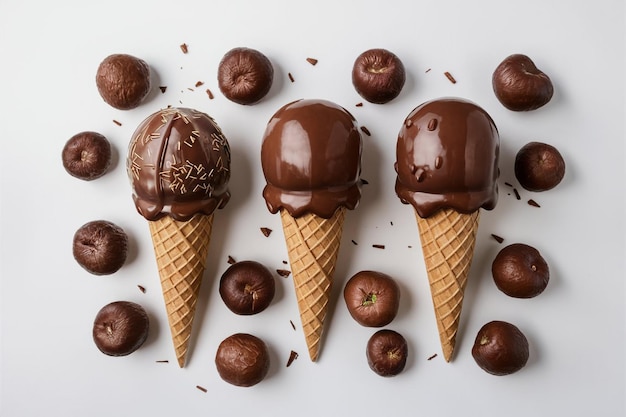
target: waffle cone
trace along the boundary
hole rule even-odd
[[[479,221],[479,210],[469,214],[459,213],[451,209],[444,209],[427,218],[423,218],[416,214],[422,247],[442,349],[445,360],[450,363],[453,354],[467,279],[471,265]]]
[[[340,245],[346,208],[340,206],[329,220],[312,214],[306,214],[297,218],[292,217],[285,209],[281,210],[281,216],[301,320],[302,326],[311,360],[315,362],[318,358],[325,317],[327,313],[333,277]]]
[[[176,221],[169,216],[165,216],[158,220],[149,222],[161,283],[172,338],[179,367],[184,367],[189,344],[196,305],[205,267],[213,221],[213,215],[207,215],[197,214],[187,222]]]

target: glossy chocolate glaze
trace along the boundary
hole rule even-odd
[[[329,219],[340,205],[353,210],[357,205],[361,196],[360,183],[362,139],[354,117],[345,109],[329,101],[308,99],[295,101],[284,106],[273,115],[268,124],[263,139],[261,151],[262,168],[267,182],[262,194],[271,213],[275,213],[284,207],[294,218],[309,213]]]
[[[230,176],[230,147],[220,128],[209,115],[190,108],[166,108],[151,115],[138,126],[130,142],[127,163],[127,171],[132,184],[133,198],[138,212],[148,220],[155,220],[165,215],[169,215],[177,220],[184,221],[189,220],[195,213],[212,214],[215,209],[224,207],[230,198],[228,183]]]
[[[489,210],[493,209],[497,202],[498,193],[496,181],[499,175],[499,136],[497,128],[491,118],[482,108],[467,100],[455,98],[443,98],[421,104],[408,115],[399,133],[397,144],[397,161],[395,165],[397,176],[395,192],[404,204],[412,204],[422,218],[428,217],[441,208],[451,208],[462,213],[471,213],[482,207]]]

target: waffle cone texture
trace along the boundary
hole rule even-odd
[[[213,220],[213,215],[198,214],[189,220],[184,222],[174,220],[169,216],[165,216],[155,221],[149,222],[169,324],[177,360],[180,367],[184,367],[189,346],[194,316],[200,288],[206,264]]]
[[[330,219],[325,219],[314,214],[306,214],[297,218],[292,217],[286,210],[281,209],[281,217],[289,258],[302,326],[306,341],[310,359],[315,362],[319,355],[324,327],[324,323],[327,313],[334,272],[340,245],[346,208],[340,206]]]
[[[444,357],[448,363],[452,360],[464,297],[464,293],[472,261],[479,220],[479,210],[469,214],[463,214],[451,209],[443,209],[427,218],[423,218],[416,214],[422,247],[441,344]]]

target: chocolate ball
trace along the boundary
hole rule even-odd
[[[548,265],[537,249],[525,244],[516,243],[505,247],[498,253],[492,264],[492,276],[497,287],[503,292],[511,297],[520,298],[532,298],[542,293],[548,285],[549,279],[549,269]]]
[[[96,220],[83,225],[75,232],[73,240],[73,255],[76,260],[84,269],[93,274],[98,275],[106,275],[111,274],[120,269],[125,262],[127,257],[128,237],[124,230],[120,227],[111,222],[103,220]]]
[[[251,315],[256,314],[266,309],[270,304],[275,294],[275,282],[271,272],[263,265],[258,262],[252,261],[241,261],[232,265],[225,271],[220,280],[219,289],[220,296],[228,308],[236,314],[243,315]]]
[[[472,355],[479,367],[489,373],[494,375],[501,376],[511,374],[520,370],[526,365],[529,357],[529,347],[528,342],[524,334],[515,325],[502,321],[493,321],[486,324],[479,330],[472,349]]]
[[[387,103],[397,97],[400,93],[404,85],[406,78],[404,65],[400,59],[393,53],[385,49],[378,48],[365,51],[357,57],[353,65],[352,76],[352,83],[358,94],[363,98],[369,102],[379,104]]]
[[[149,319],[147,314],[143,307],[136,303],[125,301],[117,301],[106,305],[98,312],[94,321],[92,334],[94,342],[100,351],[107,355],[114,356],[125,356],[130,354],[142,346],[147,338],[149,331]]]
[[[238,47],[231,50],[226,53],[220,62],[218,68],[218,85],[220,90],[226,98],[236,103],[244,105],[251,105],[261,100],[269,91],[273,82],[273,67],[269,59],[262,53],[254,49],[242,47]]]
[[[110,144],[106,137],[99,133],[90,131],[85,131],[72,136],[66,143],[62,151],[62,158],[63,166],[69,174],[77,178],[88,181],[93,180],[102,176],[106,173],[110,165],[112,153]]]
[[[400,334],[392,330],[386,329],[382,329],[373,334],[368,341],[367,345],[366,354],[368,364],[373,371],[381,376],[387,377],[394,376],[402,372],[406,364],[408,352],[408,346],[404,337]]]
[[[372,327],[382,327],[390,323],[396,316],[399,308],[400,294],[400,289],[396,282],[388,275],[374,271],[360,271],[349,279],[344,288],[344,299],[348,310],[350,314],[357,322],[363,326]]]
[[[129,110],[137,107],[142,103],[149,93],[151,88],[150,68],[146,62],[133,56],[126,54],[114,54],[105,58],[99,65],[96,76],[96,83],[98,91],[105,102],[115,108],[122,110]]]
[[[259,337],[244,333],[237,333],[223,340],[218,347],[215,359],[217,370],[221,378],[225,381],[235,386],[248,387],[252,386],[262,381],[268,373],[270,362],[269,351],[265,343]]]
[[[495,70],[492,77],[492,86],[497,99],[508,109],[514,111],[527,111],[534,110],[543,106],[551,100],[553,93],[553,86],[549,77],[535,66],[534,63],[528,56],[521,54],[515,54],[506,58]]]
[[[523,146],[518,152],[515,159],[514,168],[515,175],[521,186],[527,190],[540,192],[549,190],[557,186],[562,180],[565,174],[565,162],[559,151],[553,146],[545,143],[537,142],[530,142]]]

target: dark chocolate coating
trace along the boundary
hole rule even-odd
[[[250,48],[239,47],[230,50],[224,56],[220,62],[218,68],[218,86],[226,98],[236,103],[244,105],[250,105],[258,102],[268,93],[271,88],[273,81],[273,67],[269,59],[265,55],[258,51]]]
[[[509,56],[499,64],[492,76],[492,87],[497,98],[503,106],[512,111],[528,111],[537,109],[548,103],[551,99],[553,95],[553,85],[549,77],[535,66],[534,63],[528,56],[521,54],[514,54]]]
[[[95,343],[99,350],[107,355],[114,356],[125,356],[135,351],[142,346],[147,338],[149,331],[149,319],[145,310],[139,305],[135,303],[126,301],[116,301],[105,306],[98,312],[94,321],[92,335]]]
[[[494,375],[501,376],[511,374],[520,370],[526,365],[529,357],[529,344],[524,334],[515,325],[502,321],[493,321],[486,324],[479,330],[472,349],[472,355],[479,367],[489,373]]]
[[[148,220],[155,220],[165,215],[169,215],[178,221],[187,221],[197,213],[209,215],[217,208],[223,208],[229,200],[230,194],[228,187],[230,176],[230,150],[228,142],[216,122],[207,114],[188,108],[166,108],[149,116],[138,126],[130,142],[127,163],[127,171],[132,184],[133,198],[138,212]]]
[[[425,219],[441,208],[451,208],[461,213],[469,214],[481,208],[492,210],[497,203],[498,191],[496,181],[499,175],[499,151],[500,143],[498,131],[491,117],[481,108],[472,102],[458,98],[442,98],[421,104],[408,115],[399,133],[397,143],[397,160],[395,168],[398,175],[395,187],[396,193],[403,203],[412,204],[419,215]]]
[[[243,315],[251,315],[256,314],[266,309],[271,303],[275,294],[275,281],[271,272],[263,265],[255,261],[241,261],[232,265],[225,271],[220,280],[219,289],[220,296],[228,308],[236,314]]]
[[[556,148],[549,144],[538,142],[529,142],[520,149],[516,155],[514,166],[514,170],[516,178],[524,189],[538,192],[550,190],[558,185],[564,177],[566,168],[564,159]]]
[[[396,282],[388,275],[380,272],[372,271],[360,271],[349,279],[344,288],[344,299],[348,310],[350,314],[359,324],[369,327],[382,327],[390,323],[396,316],[399,308],[400,296],[400,289]]]
[[[495,258],[492,264],[492,276],[497,287],[506,294],[512,297],[519,298],[532,298],[542,293],[548,285],[550,272],[548,265],[537,249],[525,244],[516,243],[507,246],[500,251]]]
[[[389,329],[382,329],[373,334],[368,341],[366,351],[366,355],[368,364],[372,370],[380,376],[389,377],[394,376],[402,372],[405,367],[408,354],[408,346],[404,337],[397,332]]]
[[[77,178],[88,181],[99,178],[105,174],[110,165],[112,153],[110,144],[106,137],[99,133],[90,131],[86,131],[78,133],[70,138],[66,143],[62,151],[62,158],[63,166],[69,174]]]
[[[263,194],[270,212],[275,213],[284,208],[295,218],[307,213],[312,213],[323,218],[330,218],[340,205],[353,210],[357,205],[361,196],[360,184],[362,140],[355,119],[348,111],[334,103],[323,100],[305,99],[286,104],[274,114],[267,125],[261,148],[261,164],[267,182]]]
[[[352,82],[355,89],[359,95],[369,102],[379,104],[387,103],[397,97],[400,93],[404,85],[406,78],[404,65],[400,59],[393,53],[385,49],[378,48],[368,50],[359,55],[356,59],[353,65],[352,76]]]
[[[268,373],[270,362],[269,350],[264,342],[259,337],[244,333],[237,333],[223,340],[218,347],[215,359],[215,363],[219,374],[222,379],[227,382],[234,385],[244,387],[250,387],[262,381]]]
[[[105,102],[115,108],[123,110],[127,110],[135,108],[140,105],[150,92],[151,86],[150,68],[146,62],[133,56],[126,54],[114,54],[105,58],[99,65],[96,76],[96,83],[98,91]]]
[[[108,221],[100,220],[96,220],[85,224],[76,231],[73,238],[73,255],[75,259],[84,269],[93,274],[98,275],[106,275],[114,273],[122,267],[126,260],[127,256],[128,238],[124,230],[120,227]]]

